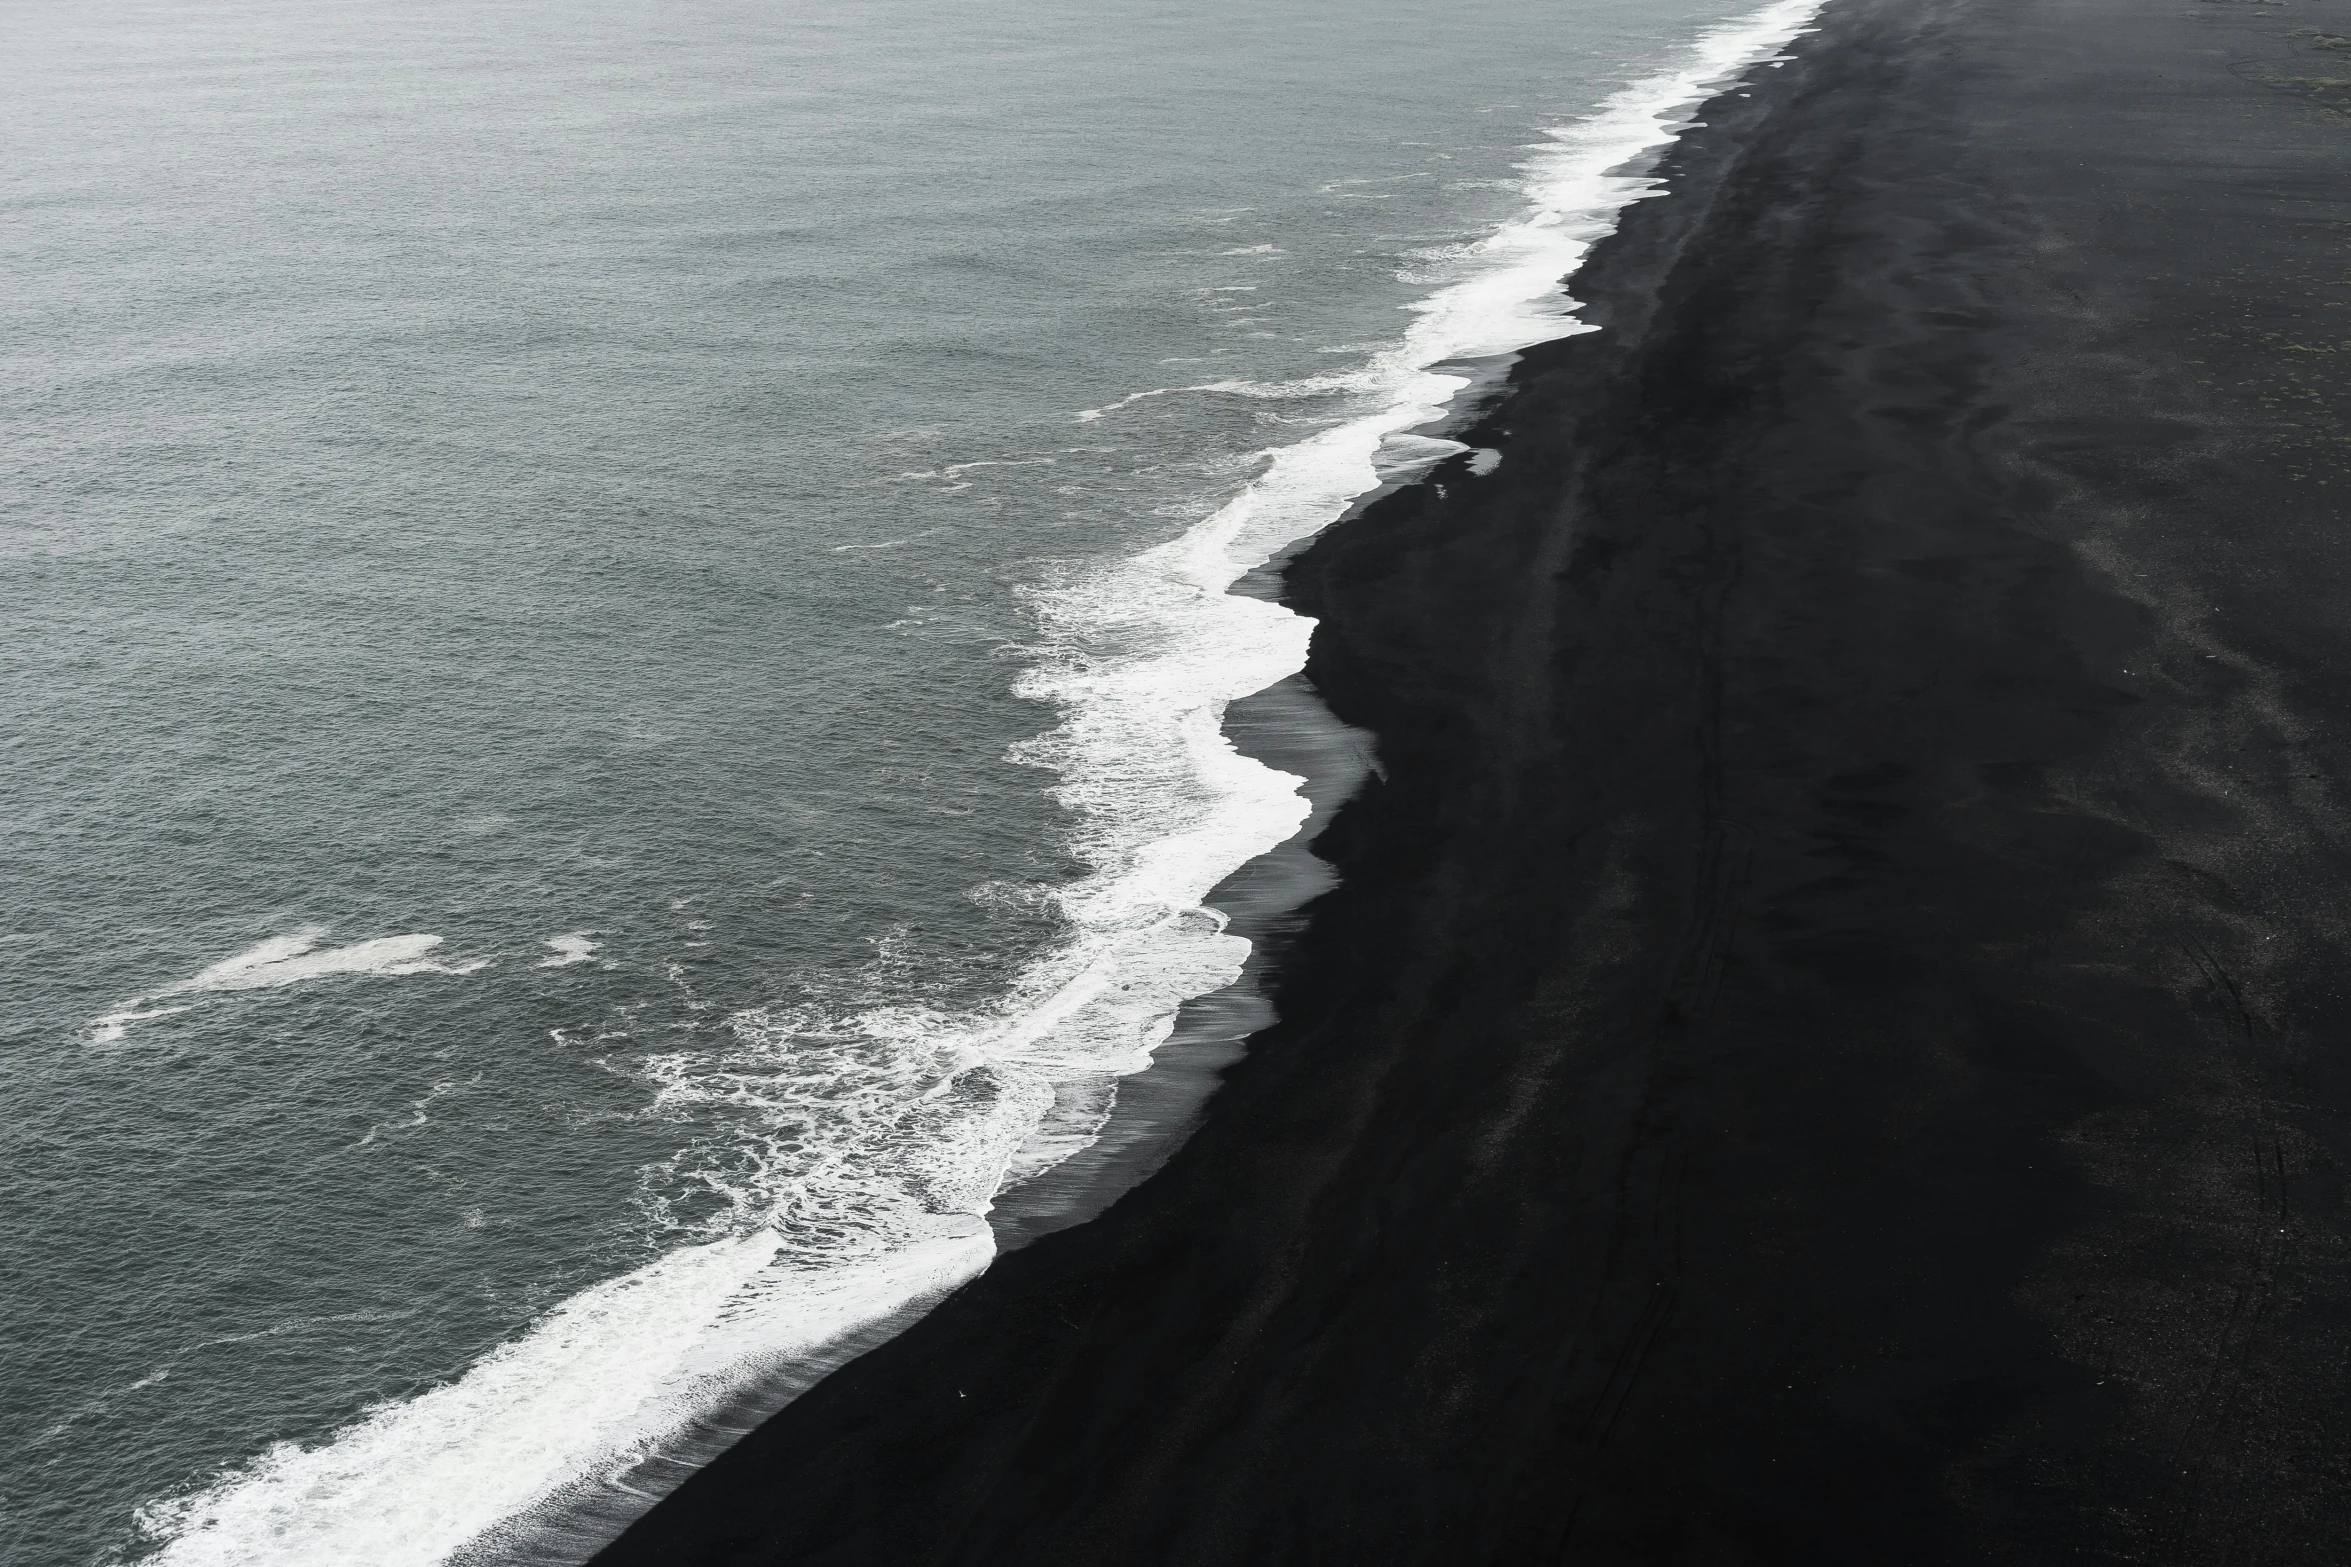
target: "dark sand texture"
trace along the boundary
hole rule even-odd
[[[1507,452],[1488,479],[1455,462],[1325,537],[1290,572],[1298,606],[1325,619],[1309,675],[1341,717],[1376,733],[1385,768],[1323,840],[1343,871],[1283,970],[1279,1008],[1182,1150],[1100,1219],[1021,1249],[904,1335],[835,1375],[681,1488],[599,1559],[624,1564],[2225,1563],[2351,1562],[2351,648],[2351,125],[2309,81],[2351,76],[2351,58],[2291,32],[2351,33],[2351,0],[1836,0],[1796,61],[1715,105],[1673,159],[1674,194],[1637,207],[1577,283],[1603,330],[1532,353],[1474,440]]]

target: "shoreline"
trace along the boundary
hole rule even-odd
[[[1264,453],[1268,465],[1211,518],[1142,558],[1220,599],[1285,606],[1287,566],[1314,538],[1417,482],[1446,455],[1471,452],[1443,434],[1473,422],[1504,390],[1520,351],[1556,333],[1586,332],[1562,278],[1631,205],[1661,191],[1655,168],[1707,98],[1807,30],[1821,0],[1772,0],[1714,23],[1684,42],[1676,63],[1621,85],[1581,118],[1551,129],[1520,168],[1529,205],[1470,249],[1464,272],[1419,302],[1420,321],[1373,361],[1388,377],[1386,404]],[[1296,778],[1305,818],[1291,834],[1195,897],[1249,947],[1234,982],[1184,1001],[1145,1071],[1120,1076],[1107,1119],[1080,1148],[998,1196],[967,1234],[989,1236],[988,1263],[1056,1231],[1090,1220],[1155,1171],[1194,1128],[1248,1039],[1276,1021],[1269,990],[1310,903],[1337,883],[1313,844],[1375,763],[1371,737],[1338,721],[1306,682],[1304,637],[1295,670],[1227,702],[1219,731],[1241,759]],[[531,1567],[597,1552],[682,1482],[834,1372],[893,1339],[974,1274],[943,1283],[755,1376],[621,1467],[585,1475],[472,1539],[452,1560]]]
[[[1383,767],[1316,845],[1341,870],[1275,976],[1275,1009],[1192,1136],[1098,1218],[1029,1243],[685,1481],[598,1562],[1879,1561],[2337,1559],[2351,1539],[2338,1429],[2351,1331],[2351,1073],[2327,1048],[2351,902],[2351,735],[2336,733],[2351,674],[2329,523],[2351,488],[2350,379],[2312,343],[2351,340],[2351,302],[2319,248],[2351,222],[2351,125],[2292,84],[2293,24],[2351,31],[2346,0],[2154,14],[2086,0],[1835,0],[1783,69],[1754,69],[1666,154],[1667,195],[1633,204],[1575,278],[1594,332],[1531,349],[1463,439],[1503,454],[1483,477],[1453,457],[1302,549],[1287,573],[1291,602],[1321,620],[1307,676],[1340,720],[1376,734]]]
[[[1168,1040],[1153,1052],[1149,1070],[1122,1078],[1108,1119],[1087,1147],[999,1198],[988,1218],[1002,1256],[1059,1230],[1090,1221],[1157,1170],[1197,1125],[1225,1069],[1242,1057],[1247,1039],[1271,1023],[1273,978],[1303,923],[1307,906],[1336,883],[1335,871],[1312,853],[1311,846],[1367,772],[1366,738],[1338,721],[1296,675],[1232,704],[1224,729],[1243,756],[1300,777],[1312,810],[1297,834],[1267,854],[1246,863],[1211,892],[1203,904],[1229,917],[1228,930],[1253,944],[1242,974],[1232,985],[1184,1003]]]

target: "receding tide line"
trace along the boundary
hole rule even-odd
[[[750,1191],[742,1231],[692,1244],[574,1296],[449,1383],[377,1408],[316,1446],[282,1445],[205,1487],[142,1509],[145,1535],[167,1567],[410,1567],[513,1558],[507,1548],[601,1490],[593,1528],[557,1528],[576,1561],[663,1489],[661,1455],[691,1451],[713,1413],[754,1386],[874,1343],[877,1324],[899,1323],[986,1267],[996,1248],[984,1216],[996,1194],[1083,1146],[1101,1124],[1117,1076],[1144,1068],[1183,1002],[1231,983],[1248,949],[1202,901],[1225,876],[1288,839],[1306,812],[1293,778],[1238,755],[1220,730],[1226,705],[1303,668],[1310,622],[1230,589],[1250,569],[1329,524],[1382,482],[1383,447],[1440,422],[1470,379],[1460,368],[1582,329],[1561,286],[1626,205],[1661,188],[1648,171],[1702,98],[1806,29],[1821,0],[1781,0],[1702,34],[1675,68],[1625,87],[1523,165],[1528,209],[1459,256],[1456,278],[1421,302],[1405,336],[1345,383],[1367,413],[1276,451],[1242,494],[1178,540],[1035,596],[1045,651],[1019,688],[1058,704],[1062,722],[1020,755],[1057,771],[1090,873],[1059,894],[1072,934],[984,1015],[932,1019],[899,1007],[826,1023],[830,1033],[913,1038],[942,1065],[873,1143],[843,1150],[869,1183],[857,1195],[891,1216],[850,1251],[816,1255],[790,1239],[788,1191]],[[757,1109],[760,1077],[806,1041],[763,1014],[744,1014],[724,1073],[679,1060],[664,1091]]]

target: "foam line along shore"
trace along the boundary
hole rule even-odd
[[[1532,351],[1453,457],[1321,539],[1290,568],[1291,603],[1320,620],[1308,674],[1340,719],[1376,735],[1383,769],[1323,839],[1342,873],[1276,985],[1281,1021],[1254,1041],[1190,1143],[1102,1219],[1027,1247],[747,1438],[617,1541],[603,1563],[1901,1561],[2336,1559],[2351,1539],[2330,1432],[2343,1399],[2348,1075],[2338,1050],[2347,826],[2339,505],[2351,384],[2317,347],[2346,329],[2335,279],[2351,144],[2304,58],[2347,30],[2249,6],[2157,14],[2105,0],[1840,0],[1788,62],[1719,98],[1575,281],[1592,331]]]

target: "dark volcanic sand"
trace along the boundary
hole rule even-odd
[[[1532,353],[1479,434],[1508,455],[1486,480],[1455,463],[1327,536],[1290,573],[1298,606],[1325,619],[1309,674],[1342,718],[1376,732],[1386,769],[1322,843],[1344,871],[1285,968],[1279,1006],[1188,1145],[1102,1218],[1020,1250],[901,1337],[835,1375],[680,1489],[599,1559],[607,1565],[729,1563],[2311,1563],[2351,1561],[2351,812],[2351,543],[2336,519],[2351,490],[2351,127],[2349,95],[2264,78],[2351,78],[2351,57],[2290,32],[2351,33],[2351,1],[1837,0],[1795,62],[1716,105],[1674,159],[1674,195],[1638,206],[1577,283],[1604,331]]]

